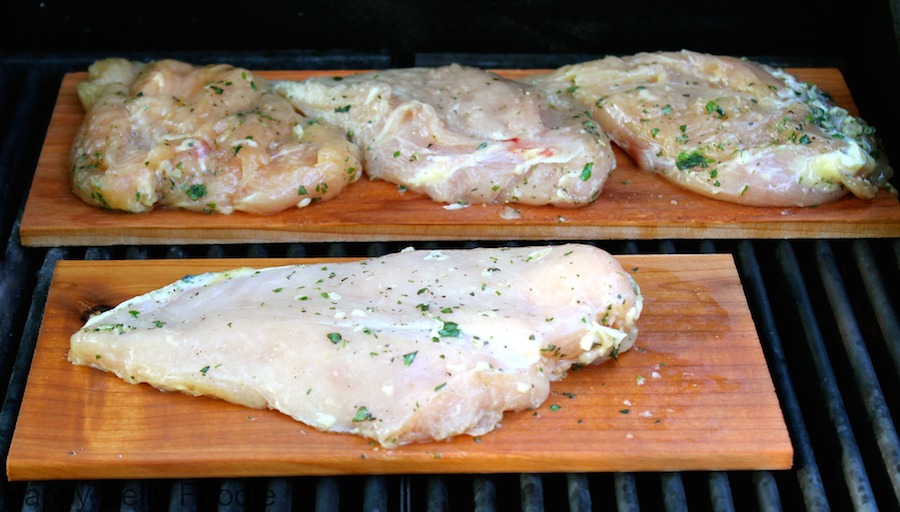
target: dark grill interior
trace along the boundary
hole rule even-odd
[[[0,508],[7,510],[235,511],[340,510],[527,510],[669,510],[893,510],[900,502],[900,443],[890,410],[897,410],[900,385],[900,320],[895,309],[900,281],[900,240],[823,241],[656,241],[591,241],[614,254],[659,253],[728,253],[735,258],[796,451],[793,471],[663,473],[301,477],[293,478],[115,481],[0,483]],[[398,251],[404,247],[441,248],[503,245],[495,242],[332,243],[208,246],[86,247],[27,249],[19,245],[18,224],[24,205],[31,180],[60,81],[65,72],[85,70],[90,63],[106,54],[0,55],[0,238],[6,242],[0,279],[0,390],[6,397],[0,415],[0,446],[6,459],[55,262],[64,259],[102,259],[371,256]],[[386,53],[323,52],[133,53],[126,56],[137,59],[172,57],[199,63],[225,61],[253,69],[371,69],[397,65],[397,55]],[[553,67],[588,55],[420,55],[413,60],[424,66],[454,61],[489,67]],[[773,64],[792,66],[837,65],[822,57],[770,59]]]

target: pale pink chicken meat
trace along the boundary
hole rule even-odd
[[[362,148],[367,174],[428,195],[435,201],[453,203],[504,203],[549,204],[562,207],[584,206],[595,200],[616,163],[607,137],[582,109],[575,110],[565,98],[499,77],[481,69],[453,65],[437,68],[400,69],[342,77],[319,77],[300,82],[279,81],[273,88],[307,116],[341,128]]]
[[[225,64],[199,67],[169,59],[147,64],[119,59],[107,59],[91,65],[89,80],[78,85],[79,96],[87,112],[85,120],[76,135],[71,154],[72,191],[84,201],[98,207],[129,212],[147,212],[159,205],[218,214],[243,211],[255,214],[269,214],[333,197],[362,174],[359,151],[342,134],[325,126],[309,123],[284,100],[272,92],[266,80],[250,71]]]
[[[161,389],[211,396],[250,407],[275,409],[320,430],[362,435],[387,446],[450,438],[460,434],[480,435],[495,429],[506,411],[538,407],[548,396],[551,381],[559,380],[573,364],[600,363],[633,346],[643,302],[637,285],[608,253],[587,244],[546,247],[405,252],[352,263],[329,263],[261,269],[244,269],[185,277],[172,285],[129,300],[93,318],[72,336],[68,359],[74,363],[113,372],[128,383],[147,383]]]
[[[677,53],[643,53],[622,58],[614,57],[560,68],[550,74],[525,78],[525,82],[552,92],[558,92],[583,103],[600,125],[644,170],[653,171],[686,188],[713,198],[755,206],[808,206],[831,202],[849,193],[870,200],[881,187],[893,190],[888,181],[893,173],[873,129],[835,104],[827,93],[780,70],[741,59],[684,51]]]

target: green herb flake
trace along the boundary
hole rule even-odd
[[[202,184],[193,184],[186,190],[186,194],[189,199],[196,201],[203,197],[207,195],[206,185]]]
[[[205,376],[210,368],[210,366],[206,366],[199,371]]]
[[[134,318],[138,318],[139,312],[134,310],[132,310],[128,313]]]
[[[434,391],[437,391],[446,386],[447,383],[446,382],[439,385],[434,388]]]
[[[350,111],[351,105],[346,105],[342,107],[336,107],[334,110],[335,113],[345,113]]]
[[[681,152],[676,159],[676,165],[679,169],[684,170],[699,166],[704,167],[708,167],[708,163],[714,162],[716,160],[707,158],[699,150],[695,150],[691,153]]]
[[[585,165],[580,177],[582,181],[587,181],[591,178],[593,165],[595,164],[592,162],[590,162]]]
[[[374,421],[376,418],[369,413],[366,407],[362,406],[358,408],[358,409],[352,420],[354,422],[370,421]]]
[[[659,133],[660,129],[659,128],[655,128],[651,130],[652,137],[655,138],[658,133]]]
[[[412,364],[416,357],[417,353],[417,351],[403,355],[404,365],[405,366],[409,366]]]
[[[671,105],[668,104],[664,106],[661,112],[664,115],[670,115],[672,110]]]
[[[327,338],[334,344],[339,344],[342,340],[342,336],[338,333],[329,333],[328,335],[327,333]]]
[[[258,91],[258,87],[256,86],[255,82],[251,81],[250,84],[252,90],[254,91]]]
[[[457,324],[453,322],[444,322],[442,328],[438,332],[439,335],[443,337],[460,337],[460,331]]]
[[[550,408],[551,411],[557,411],[561,408],[559,407],[561,406],[553,404],[555,405],[551,405]]]
[[[99,354],[97,354],[95,355],[96,359],[100,359],[103,357]]]
[[[630,409],[624,409],[619,411],[622,414],[629,414],[631,412]]]
[[[706,109],[708,114],[718,114],[718,119],[724,119],[726,116],[726,114],[722,108],[714,101],[711,101],[706,104]]]
[[[307,195],[308,193],[305,187],[306,186],[300,186],[298,190],[298,195]]]

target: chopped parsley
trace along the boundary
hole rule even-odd
[[[328,335],[327,333],[327,338],[334,344],[339,344],[342,340],[342,336],[338,333],[329,333]]]
[[[405,366],[409,366],[412,364],[416,357],[417,353],[417,351],[403,355],[404,365]]]
[[[186,194],[189,199],[196,201],[203,197],[207,195],[206,185],[202,184],[193,184],[186,190]]]
[[[460,337],[460,331],[457,324],[453,322],[444,322],[442,328],[438,332],[439,335],[443,337]]]
[[[588,162],[585,166],[581,174],[580,179],[583,181],[587,181],[591,178],[593,165],[595,164],[592,162]]]
[[[706,109],[709,114],[714,114],[714,113],[718,114],[719,119],[722,119],[726,117],[726,114],[722,108],[714,101],[711,101],[706,104]]]
[[[354,422],[371,421],[375,421],[373,420],[377,419],[368,412],[366,407],[362,406],[358,408],[358,409],[352,420]]]
[[[692,153],[682,152],[679,154],[676,160],[676,164],[679,169],[684,170],[698,166],[704,167],[704,168],[708,167],[708,163],[714,162],[716,160],[707,158],[698,150],[694,150]]]

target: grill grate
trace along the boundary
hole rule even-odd
[[[900,241],[664,241],[595,241],[613,254],[658,253],[728,253],[736,260],[795,449],[795,467],[791,471],[586,474],[462,475],[437,476],[415,475],[235,479],[101,481],[0,483],[0,509],[11,510],[157,511],[422,510],[473,510],[481,512],[519,508],[524,511],[614,509],[621,511],[848,510],[900,509],[900,443],[890,409],[896,410],[900,383],[900,320],[895,309],[900,280]],[[398,251],[408,245],[424,248],[499,246],[497,242],[338,243],[25,249],[18,243],[18,223],[62,73],[83,69],[97,56],[83,55],[17,56],[0,57],[0,237],[5,243],[0,270],[0,391],[7,397],[0,411],[0,450],[5,461],[35,343],[54,266],[63,259],[228,258],[375,256]],[[196,62],[223,60],[258,69],[317,68],[383,68],[393,64],[390,54],[371,54],[282,52],[243,54],[198,53],[166,55]],[[507,67],[554,67],[566,56],[531,56],[512,64],[501,56],[418,55],[415,62],[437,65],[457,57],[471,64]],[[127,55],[132,58],[159,58],[150,53]]]

